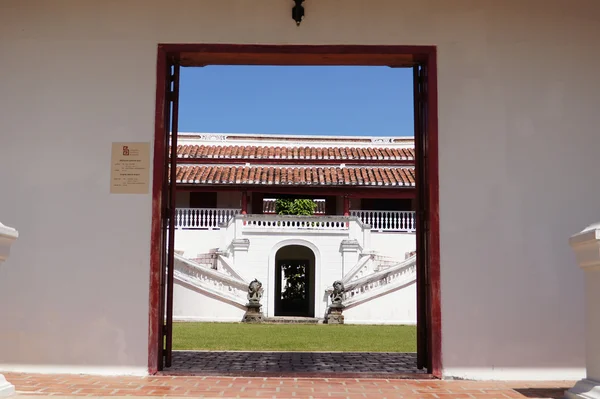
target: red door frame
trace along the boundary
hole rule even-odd
[[[161,206],[164,177],[165,150],[164,145],[164,128],[165,120],[164,109],[166,97],[166,72],[168,57],[177,57],[181,66],[232,65],[347,65],[405,67],[419,63],[427,66],[428,104],[426,141],[427,155],[427,181],[429,188],[427,209],[430,226],[428,241],[429,262],[428,266],[429,288],[429,353],[431,364],[431,372],[434,377],[442,378],[440,268],[439,222],[438,125],[437,56],[436,46],[366,46],[344,45],[246,45],[224,44],[159,44],[157,58],[157,78],[153,172],[151,247],[149,301],[148,372],[154,375],[158,370],[158,343],[162,334],[161,327],[162,323],[160,282],[161,278]]]

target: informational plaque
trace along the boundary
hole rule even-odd
[[[120,142],[118,143],[112,143],[111,166],[111,176],[110,193],[115,194],[147,194],[149,190],[150,166],[150,143],[144,142]]]

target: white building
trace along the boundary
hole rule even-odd
[[[246,308],[246,291],[249,282],[255,278],[262,282],[264,289],[263,311],[267,317],[296,316],[323,319],[328,309],[330,291],[334,281],[342,280],[347,289],[344,314],[346,323],[389,324],[416,324],[416,252],[414,199],[416,194],[414,175],[414,142],[412,138],[385,139],[374,137],[333,137],[256,135],[178,134],[177,208],[175,250],[179,252],[175,266],[174,316],[175,320],[241,321]],[[312,217],[284,216],[275,214],[276,198],[305,198],[315,202],[316,210]],[[295,263],[304,271],[304,278],[299,281],[298,300],[286,298],[285,272],[281,269]]]
[[[0,370],[89,373],[154,373],[160,367],[163,318],[161,311],[161,234],[164,206],[166,70],[172,60],[184,65],[231,64],[314,64],[414,66],[420,73],[418,157],[427,167],[416,185],[427,191],[423,233],[428,240],[427,273],[427,345],[428,369],[434,376],[486,379],[579,379],[585,374],[584,272],[578,270],[566,239],[598,218],[600,170],[596,166],[600,144],[598,109],[600,102],[598,37],[600,33],[600,3],[595,0],[412,1],[398,0],[305,0],[306,16],[300,27],[290,18],[291,2],[276,0],[172,0],[82,1],[6,0],[0,3],[0,206],[2,223],[17,228],[20,234],[0,272]],[[144,143],[150,147],[149,186],[141,185],[137,194],[111,194],[111,150],[114,143]]]

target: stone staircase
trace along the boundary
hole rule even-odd
[[[341,279],[345,287],[343,304],[348,308],[359,306],[373,299],[402,288],[416,281],[416,256],[412,254],[402,261],[383,256],[375,252],[365,252],[354,267]],[[174,276],[176,281],[193,286],[199,291],[221,301],[242,309],[246,309],[248,282],[235,269],[229,259],[219,254],[204,257],[199,255],[195,260],[188,259],[177,253],[175,257],[175,270]],[[323,319],[306,317],[279,317],[266,317],[265,322],[273,324],[318,324],[323,323]]]

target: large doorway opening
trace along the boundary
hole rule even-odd
[[[281,248],[277,251],[275,259],[275,316],[314,317],[315,287],[315,256],[312,250],[304,246],[298,245],[289,245]]]
[[[416,212],[417,272],[417,366],[434,376],[441,376],[441,324],[439,289],[439,242],[437,152],[437,108],[435,47],[373,46],[253,46],[221,45],[160,45],[158,55],[156,130],[153,197],[153,217],[150,297],[149,370],[155,372],[171,365],[172,349],[174,265],[175,260],[174,233],[176,220],[177,160],[177,127],[179,68],[183,66],[227,65],[379,65],[393,67],[411,68],[414,72],[415,110],[415,137],[417,195],[414,207]],[[324,192],[315,186],[317,196],[338,194],[334,192]],[[343,195],[345,217],[348,213],[348,195]],[[391,220],[384,216],[381,226],[388,226]],[[406,223],[401,219],[393,219],[396,224]],[[241,202],[247,201],[248,195],[244,192]]]

